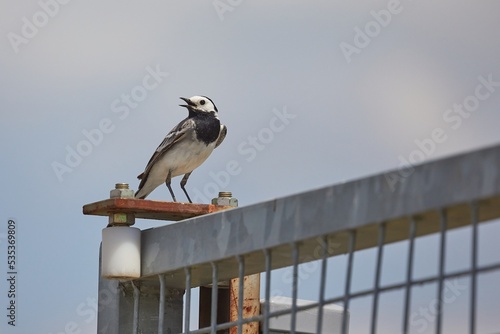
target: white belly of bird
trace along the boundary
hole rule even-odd
[[[182,141],[169,150],[155,165],[150,172],[148,179],[155,187],[165,182],[169,171],[172,171],[171,178],[191,172],[202,164],[210,155],[214,149],[216,143],[209,144],[208,146],[203,143],[198,143],[191,141]]]

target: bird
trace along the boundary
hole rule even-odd
[[[166,136],[151,157],[144,171],[137,178],[141,181],[134,198],[144,199],[154,190],[163,183],[165,183],[174,202],[178,202],[171,187],[171,179],[177,176],[184,175],[180,183],[181,188],[184,192],[189,202],[193,203],[185,187],[187,181],[193,170],[200,166],[223,141],[227,133],[227,127],[221,123],[218,117],[218,110],[213,101],[208,96],[194,96],[190,98],[180,98],[187,104],[180,104],[179,106],[187,108],[189,115],[173,128]]]

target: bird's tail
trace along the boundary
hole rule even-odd
[[[135,194],[135,198],[141,199],[145,199],[149,194],[152,191],[146,191],[145,188],[139,188]]]
[[[144,172],[140,174],[136,177],[141,181],[138,188],[137,192],[135,194],[135,198],[144,199],[145,199],[148,194],[149,196],[150,191],[148,192],[145,191],[144,186],[146,182],[147,178],[144,178]]]

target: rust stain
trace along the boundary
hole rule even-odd
[[[260,274],[256,274],[243,277],[244,296],[242,312],[241,318],[249,318],[258,315],[260,312]],[[238,295],[239,279],[233,279],[230,283],[230,299],[231,303],[230,307],[231,321],[236,321],[238,318]],[[259,334],[259,322],[254,322],[242,326],[243,333],[254,334]],[[229,329],[231,334],[237,334],[237,327]]]

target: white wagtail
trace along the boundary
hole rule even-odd
[[[170,131],[156,150],[146,166],[145,171],[138,176],[141,181],[135,197],[143,199],[164,181],[175,203],[176,199],[171,187],[171,178],[184,174],[180,184],[190,203],[192,202],[185,188],[188,179],[193,170],[200,166],[210,155],[214,149],[220,145],[226,136],[227,130],[226,126],[220,123],[216,106],[211,99],[205,96],[194,96],[188,99],[180,97],[188,104],[179,105],[188,109],[189,115]]]

